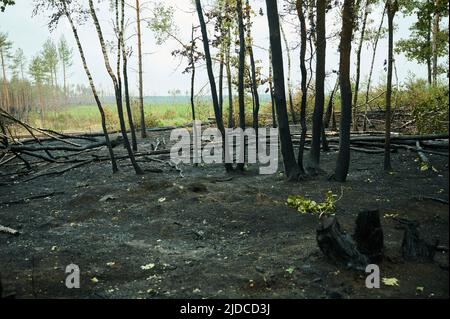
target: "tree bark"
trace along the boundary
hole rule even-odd
[[[140,115],[141,137],[146,138],[147,136],[145,118],[144,104],[143,87],[143,73],[142,50],[142,40],[141,25],[140,4],[140,0],[136,0],[136,5],[137,27],[138,51],[138,73],[139,81],[138,79],[139,85],[139,105]]]
[[[340,62],[339,79],[341,95],[341,110],[340,133],[339,151],[335,174],[335,180],[342,182],[346,182],[350,164],[350,137],[352,114],[352,90],[350,76],[351,52],[351,44],[353,32],[354,20],[354,0],[345,0],[344,2],[342,14],[342,26],[340,48]]]
[[[325,96],[324,92],[326,59],[326,14],[327,0],[317,0],[317,38],[316,61],[316,88],[315,105],[313,117],[312,139],[310,168],[316,171],[320,166],[321,139],[323,120],[324,104]]]
[[[300,171],[295,159],[287,112],[287,106],[285,92],[285,87],[283,61],[279,19],[277,0],[266,0],[267,12],[270,34],[270,44],[272,52],[272,60],[274,80],[274,96],[277,113],[279,134],[280,134],[281,149],[286,177],[290,180],[298,180]]]
[[[284,31],[282,24],[280,24],[281,33],[285,44],[287,57],[288,65],[287,86],[288,84],[288,95],[289,107],[291,114],[293,124],[297,124],[298,122],[297,121],[296,114],[294,109],[293,98],[292,84],[291,77],[291,64],[292,66],[291,57],[291,53],[288,40]]]
[[[433,71],[433,84],[437,84],[438,72],[439,72],[438,67],[439,69],[438,62],[438,45],[440,29],[440,20],[441,16],[440,14],[441,0],[435,0],[435,10],[433,22],[433,32],[432,49]]]
[[[366,0],[363,19],[361,30],[361,34],[359,43],[358,48],[356,54],[357,58],[357,62],[356,64],[357,68],[356,72],[355,89],[353,100],[353,130],[358,132],[358,116],[357,118],[358,110],[358,102],[360,82],[361,72],[361,56],[363,47],[366,28],[369,11],[370,0]]]
[[[370,69],[367,86],[366,90],[365,107],[364,114],[363,131],[367,131],[367,115],[368,111],[369,97],[371,86],[371,84],[373,73],[375,61],[377,49],[383,26],[387,8],[387,5],[385,5],[382,15],[380,23],[375,39],[372,56]]]
[[[242,130],[246,130],[245,105],[245,58],[246,54],[245,33],[245,28],[243,19],[242,0],[237,0],[237,8],[239,31],[239,43],[240,47],[239,54],[238,82],[238,89],[239,111],[239,126]],[[237,170],[243,170],[246,163],[237,163]]]
[[[388,48],[388,71],[387,80],[386,103],[386,118],[385,141],[384,170],[388,171],[392,170],[391,159],[391,122],[392,118],[391,114],[392,92],[392,85],[393,69],[394,57],[393,53],[394,41],[394,21],[395,15],[398,9],[398,5],[397,0],[387,0],[388,22],[389,41]]]
[[[120,80],[120,58],[117,62],[118,66],[118,73],[117,78],[113,71],[110,64],[105,42],[99,21],[94,7],[93,0],[89,0],[90,12],[94,22],[96,29],[102,52],[106,69],[113,82],[115,93],[117,108],[121,131],[122,136],[124,140],[124,145],[127,150],[129,158],[137,175],[143,174],[142,170],[137,163],[130,144],[127,133],[124,117],[122,97],[121,87]],[[120,56],[120,41],[119,39],[118,52],[118,56]]]
[[[79,52],[83,65],[86,74],[95,100],[100,114],[102,128],[109,154],[111,160],[113,173],[118,172],[118,168],[117,164],[107,129],[105,113],[97,92],[92,76],[85,57],[84,50],[81,44],[77,29],[68,11],[66,5],[65,0],[63,3],[65,16],[66,16],[72,29],[73,34],[76,41]]]
[[[228,123],[228,127],[233,129],[235,125],[234,120],[233,98],[233,94],[231,66],[231,51],[230,53],[231,47],[231,30],[229,26],[228,31],[227,47],[226,60],[226,68],[227,78],[228,94],[229,104]]]
[[[138,149],[137,140],[135,128],[131,106],[129,90],[128,75],[128,58],[126,50],[125,42],[124,38],[125,28],[125,0],[121,0],[121,20],[120,39],[121,43],[123,64],[122,68],[124,81],[124,88],[126,109],[128,120],[129,125],[131,134],[132,148],[135,153]]]
[[[301,81],[301,89],[302,93],[301,102],[301,111],[300,115],[301,131],[301,137],[298,156],[298,165],[300,170],[302,174],[305,174],[304,163],[304,152],[306,139],[307,129],[306,117],[307,97],[308,92],[307,81],[307,71],[306,64],[307,36],[306,21],[304,11],[304,0],[296,0],[296,6],[297,14],[299,18],[300,22],[300,55]]]
[[[224,151],[226,151],[225,144],[225,130],[223,122],[223,119],[220,115],[220,108],[218,99],[217,90],[212,64],[212,60],[209,45],[208,35],[205,21],[204,19],[202,6],[200,0],[195,0],[197,14],[198,14],[201,30],[202,35],[205,54],[205,57],[210,85],[213,104],[217,126],[219,130],[222,134],[223,140],[223,145]],[[229,163],[225,163],[225,167],[227,171],[233,171],[233,166]]]
[[[250,13],[248,13],[248,39],[249,43],[247,43],[248,50],[250,59],[251,73],[251,82],[254,100],[253,121],[253,127],[255,130],[257,142],[256,146],[258,149],[259,118],[260,104],[260,100],[258,90],[257,75],[254,55],[253,51],[253,47],[251,29],[252,24],[251,22]],[[246,5],[250,9],[249,1],[247,0]]]

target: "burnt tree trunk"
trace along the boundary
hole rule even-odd
[[[239,58],[238,81],[238,90],[239,112],[239,126],[242,130],[246,130],[245,107],[245,57],[246,53],[245,36],[245,28],[243,18],[242,0],[237,0],[238,26],[239,24]],[[237,169],[243,171],[244,169],[245,163],[237,162]],[[244,157],[245,160],[245,154]]]
[[[281,149],[286,177],[290,180],[297,180],[300,174],[300,171],[295,158],[290,130],[287,111],[287,106],[285,92],[285,87],[283,61],[280,30],[278,8],[277,0],[266,0],[267,12],[270,34],[270,43],[272,54],[272,63],[274,80],[274,95],[280,140]]]
[[[354,235],[354,240],[356,241],[358,250],[369,258],[370,262],[381,262],[383,258],[384,243],[384,239],[383,230],[381,224],[380,213],[377,209],[376,211],[371,211],[361,212],[358,216],[356,222],[356,227]]]
[[[205,54],[205,59],[207,67],[209,82],[210,82],[211,92],[212,97],[215,116],[217,126],[222,135],[223,141],[223,147],[225,151],[225,130],[219,104],[216,83],[215,81],[210,50],[207,30],[206,25],[204,18],[202,6],[200,0],[195,0],[197,14],[198,14],[201,30],[202,35]],[[233,166],[229,163],[225,163],[225,167],[228,172],[233,170]]]
[[[307,130],[308,130],[306,120],[307,94],[308,94],[307,79],[307,71],[305,59],[306,59],[307,41],[307,37],[306,20],[305,18],[303,0],[296,0],[296,6],[297,12],[300,22],[301,41],[300,46],[300,59],[301,77],[302,75],[301,84],[301,88],[302,92],[301,103],[300,122],[301,126],[301,137],[298,156],[298,165],[300,170],[302,174],[305,174],[304,163],[304,151],[305,147]]]
[[[353,10],[354,2],[353,0],[345,0],[343,7],[343,17],[340,47],[340,62],[339,79],[341,95],[341,109],[340,132],[339,150],[334,179],[340,182],[345,182],[347,178],[350,164],[350,144],[352,113],[352,90],[350,76],[351,46],[354,18],[354,14]]]
[[[311,154],[310,168],[315,171],[319,168],[320,162],[320,152],[323,118],[325,94],[324,91],[326,65],[326,9],[328,0],[317,0],[317,12],[316,19],[317,23],[316,27],[317,39],[316,62],[316,89],[315,104],[313,116]]]
[[[79,52],[83,65],[83,67],[87,76],[90,86],[92,92],[98,108],[100,114],[102,130],[104,135],[109,154],[111,161],[113,173],[118,172],[118,168],[114,153],[112,147],[107,128],[106,122],[106,118],[105,113],[97,92],[91,73],[86,60],[85,55],[78,33],[78,31],[72,18],[68,10],[65,2],[63,2],[64,13],[68,20],[78,47]]]
[[[419,223],[414,221],[410,221],[405,219],[398,219],[397,221],[401,224],[404,229],[404,235],[401,248],[402,256],[406,261],[421,262],[433,262],[436,251],[436,247],[438,246],[438,242],[431,244],[422,239],[419,232]]]
[[[385,144],[384,167],[385,170],[388,171],[392,170],[391,159],[391,122],[392,118],[391,114],[392,94],[392,85],[393,69],[394,57],[393,53],[394,41],[394,21],[395,15],[398,9],[398,4],[396,0],[388,0],[387,10],[388,14],[388,31],[389,35],[388,56],[388,69],[387,80],[386,103],[386,113]]]
[[[336,217],[327,217],[322,223],[317,230],[317,241],[320,249],[327,258],[334,262],[346,265],[348,268],[364,272],[366,267],[370,262],[367,256],[358,251],[357,245],[348,234],[341,230],[341,227]]]

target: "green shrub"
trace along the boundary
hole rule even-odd
[[[410,107],[413,116],[416,122],[417,129],[419,133],[439,133],[448,132],[449,110],[449,89],[447,85],[439,84],[429,86],[425,80],[413,80],[406,84],[406,94],[404,103]]]

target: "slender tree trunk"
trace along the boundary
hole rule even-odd
[[[138,73],[139,81],[138,79],[139,85],[139,105],[140,115],[141,137],[146,138],[147,136],[145,118],[144,102],[143,89],[143,73],[142,50],[142,40],[141,25],[140,4],[140,0],[136,0],[136,5],[137,27],[138,51]]]
[[[438,60],[438,45],[440,29],[440,18],[441,18],[440,14],[441,0],[435,0],[435,10],[433,22],[433,30],[432,49],[433,71],[433,84],[436,84],[437,82],[438,75],[439,71]]]
[[[194,26],[192,26],[191,45],[190,58],[191,68],[192,66],[191,75],[191,89],[190,94],[191,94],[190,98],[191,104],[191,108],[193,124],[194,129],[196,128],[195,123],[196,119],[195,104],[195,77],[196,73],[195,58],[194,56],[195,52],[195,42],[194,37],[195,31]]]
[[[67,79],[66,70],[66,66],[65,62],[62,63],[63,71],[63,83],[64,89],[63,87],[64,93],[64,102],[66,106],[68,105],[67,90]]]
[[[2,80],[3,84],[3,89],[5,108],[8,113],[10,111],[10,107],[9,102],[10,104],[9,97],[8,82],[6,74],[6,66],[5,59],[4,55],[5,55],[2,49],[0,49],[0,57],[2,66],[3,78]]]
[[[366,91],[365,100],[364,118],[363,127],[363,131],[367,131],[367,118],[369,103],[369,98],[370,92],[373,73],[376,55],[377,50],[379,41],[381,34],[384,22],[385,14],[386,16],[387,5],[385,5],[382,15],[379,27],[377,31],[377,33],[375,37],[375,41],[372,54],[371,65],[368,80]]]
[[[246,53],[245,34],[245,28],[243,20],[242,2],[241,0],[237,0],[237,8],[239,31],[239,42],[240,46],[239,55],[238,81],[238,89],[239,111],[239,126],[242,130],[246,130],[245,105],[245,57]],[[246,163],[237,163],[237,170],[243,170]]]
[[[291,64],[292,66],[291,59],[291,53],[288,40],[284,31],[282,24],[280,24],[281,32],[285,45],[286,49],[288,65],[288,73],[287,78],[288,92],[289,106],[293,123],[294,124],[298,124],[297,120],[295,110],[294,111],[293,98],[292,86],[291,77]]]
[[[356,53],[357,59],[356,67],[357,66],[355,86],[355,91],[353,99],[353,130],[358,132],[358,102],[360,82],[361,72],[361,55],[363,47],[366,29],[367,22],[369,11],[370,0],[366,0],[361,30],[361,35],[358,48]]]
[[[338,79],[337,78],[336,83],[330,95],[330,97],[324,119],[324,128],[329,128],[330,126],[330,122],[333,114],[334,108],[333,109],[334,103],[334,97],[338,88],[339,84],[339,76]]]
[[[233,99],[233,94],[231,66],[231,56],[230,58],[231,52],[230,53],[231,47],[231,30],[232,29],[228,28],[227,50],[226,57],[226,66],[227,80],[228,92],[229,106],[228,123],[228,127],[233,129],[235,125],[234,120]]]
[[[259,125],[260,100],[258,91],[257,76],[255,61],[253,50],[253,47],[251,29],[252,24],[251,22],[250,13],[248,13],[248,24],[247,28],[248,38],[248,50],[250,59],[251,73],[251,81],[254,100],[253,121],[253,127],[255,130],[256,138],[258,142]],[[250,8],[249,1],[247,0],[246,4],[247,8]],[[258,149],[258,143],[256,145]]]
[[[304,0],[296,0],[296,4],[297,14],[299,18],[300,22],[300,55],[301,83],[302,96],[301,99],[301,112],[300,116],[301,130],[301,135],[299,151],[298,156],[298,165],[300,170],[303,176],[305,174],[304,165],[304,152],[306,140],[307,128],[306,116],[307,98],[308,91],[307,82],[307,71],[305,59],[306,59],[307,41],[307,36],[306,21],[304,11]]]
[[[124,117],[121,87],[120,78],[120,59],[118,59],[118,76],[115,75],[111,67],[104,39],[102,30],[96,14],[94,5],[93,0],[89,0],[90,12],[94,22],[102,51],[104,59],[105,67],[112,80],[114,87],[116,99],[118,114],[122,136],[124,140],[124,143],[128,153],[128,155],[136,173],[136,174],[140,175],[144,173],[137,163],[130,144],[127,133]],[[118,49],[118,54],[120,57],[120,43]],[[118,14],[116,12],[116,17]]]
[[[311,30],[316,30],[317,25],[316,24],[316,18],[314,14],[314,9],[316,6],[316,0],[305,0],[308,1],[308,17],[310,25]],[[317,45],[317,36],[315,31],[312,31],[311,34],[311,40],[314,45]]]
[[[392,85],[393,69],[394,57],[393,53],[394,43],[394,21],[395,15],[398,9],[398,5],[397,0],[388,0],[388,28],[389,35],[388,56],[388,72],[387,79],[386,102],[386,121],[385,144],[384,169],[388,171],[392,170],[391,159],[391,121],[392,117],[391,114],[392,92]]]
[[[277,128],[278,127],[276,114],[276,110],[274,94],[273,79],[272,60],[272,51],[270,48],[269,61],[270,59],[269,72],[269,87],[271,99],[272,120],[272,126],[273,128]]]
[[[196,8],[198,14],[202,35],[205,54],[206,65],[207,65],[208,76],[210,84],[214,110],[217,126],[222,135],[223,139],[223,143],[224,151],[227,151],[225,147],[225,130],[223,122],[223,119],[220,115],[220,108],[218,98],[216,84],[212,64],[212,60],[209,45],[208,35],[205,21],[204,19],[202,6],[200,0],[195,0]],[[225,163],[225,167],[227,171],[232,171],[233,167],[231,163]]]
[[[114,153],[112,147],[109,136],[106,123],[106,119],[103,107],[100,101],[91,73],[87,64],[84,52],[78,34],[78,32],[72,19],[69,13],[66,8],[66,4],[64,0],[64,11],[67,18],[72,29],[73,34],[76,41],[79,52],[83,65],[86,74],[96,103],[101,117],[101,123],[103,132],[108,150],[109,154],[111,160],[113,173],[118,172],[118,168]]]
[[[317,170],[320,164],[320,151],[323,119],[325,96],[324,92],[326,54],[326,25],[325,23],[327,0],[317,0],[317,29],[316,72],[316,88],[315,105],[313,117],[312,142],[311,149],[311,161],[310,165],[312,169]]]
[[[137,140],[135,128],[131,106],[129,90],[128,75],[128,60],[124,38],[125,28],[125,0],[121,0],[121,21],[120,38],[122,51],[123,67],[124,89],[125,96],[126,110],[131,134],[132,148],[135,153],[138,149]]]
[[[224,58],[223,47],[221,47],[220,49],[221,53],[220,51],[219,73],[219,104],[221,117],[223,117],[223,106],[224,102],[223,95],[223,90],[224,70]]]
[[[426,59],[427,64],[428,82],[429,85],[432,85],[433,81],[433,71],[432,58],[429,54]],[[426,37],[428,47],[432,49],[432,34],[433,28],[432,23],[432,19],[430,16],[427,22],[427,39]],[[431,3],[431,0],[427,0],[427,3],[428,7]]]
[[[274,96],[277,113],[279,134],[280,134],[281,149],[286,177],[290,180],[298,180],[300,173],[300,171],[295,158],[291,136],[287,111],[287,105],[285,93],[286,92],[284,76],[283,60],[278,9],[277,0],[266,0],[267,12],[270,34],[270,44],[272,52],[272,60],[274,80]]]
[[[352,90],[350,76],[351,52],[351,44],[353,32],[354,18],[354,0],[345,0],[344,2],[342,15],[343,17],[340,47],[340,64],[339,79],[341,95],[341,111],[340,134],[340,141],[338,158],[335,173],[335,179],[340,182],[346,182],[350,164],[350,140],[352,113]]]

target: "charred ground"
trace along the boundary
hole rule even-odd
[[[443,245],[448,247],[448,205],[423,198],[428,196],[448,200],[448,158],[429,155],[435,170],[421,171],[417,153],[401,150],[393,154],[394,174],[383,173],[383,154],[352,153],[351,173],[347,184],[330,182],[326,173],[334,170],[336,152],[323,153],[322,167],[325,173],[298,183],[288,183],[282,175],[258,176],[256,167],[252,167],[244,174],[226,174],[223,166],[182,166],[184,178],[176,170],[165,163],[146,160],[140,163],[147,172],[144,176],[135,176],[127,161],[121,161],[121,172],[113,175],[107,162],[95,163],[71,170],[60,176],[44,176],[28,182],[20,182],[28,177],[15,174],[18,161],[1,168],[0,202],[9,202],[55,192],[53,196],[0,206],[0,224],[20,230],[19,237],[0,233],[0,270],[6,294],[13,293],[19,298],[315,298],[448,298],[448,254],[438,253],[433,263],[410,263],[402,260],[400,250],[403,234],[393,216],[419,221],[422,237],[432,242],[437,237]],[[287,196],[296,193],[320,202],[329,190],[343,197],[338,203],[337,215],[344,229],[352,234],[357,214],[363,210],[380,209],[385,234],[386,258],[381,265],[382,277],[398,279],[400,286],[384,286],[371,291],[365,287],[365,275],[331,263],[321,254],[316,242],[317,216],[300,214],[286,204]],[[70,290],[65,287],[65,267],[72,263],[79,265],[81,272],[81,289]],[[157,138],[168,137],[168,132],[151,134],[149,139],[140,141],[140,150],[147,150]],[[91,154],[107,155],[106,150],[102,149]],[[117,153],[126,152],[119,146]]]

